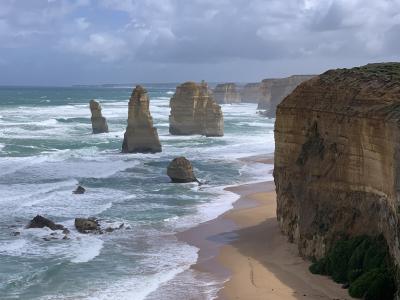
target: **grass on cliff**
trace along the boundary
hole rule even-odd
[[[385,240],[382,236],[376,237],[360,236],[351,239],[338,241],[324,258],[314,263],[310,266],[310,271],[315,274],[327,275],[331,276],[333,280],[339,283],[348,284],[350,296],[357,298],[363,298],[367,300],[379,300],[394,299],[394,295],[396,290],[395,281],[395,271],[388,252],[388,248]]]

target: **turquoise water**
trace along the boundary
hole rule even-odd
[[[89,87],[69,88],[0,88],[0,299],[185,299],[185,293],[199,295],[199,299],[211,299],[221,284],[218,279],[187,269],[196,261],[198,249],[177,240],[175,234],[212,218],[229,209],[236,196],[223,191],[223,186],[264,179],[268,176],[263,166],[256,164],[247,165],[237,159],[246,156],[273,152],[273,122],[256,115],[256,104],[222,105],[225,118],[225,136],[221,138],[208,138],[201,136],[171,136],[168,132],[169,100],[175,89],[175,85],[148,85],[153,119],[163,146],[163,152],[158,154],[121,154],[120,151],[127,118],[127,104],[132,88],[93,88]],[[198,178],[207,183],[200,187],[196,184],[171,184],[166,174],[166,167],[173,157],[183,155],[192,161]],[[42,239],[50,236],[51,231],[44,229],[25,229],[24,226],[37,214],[41,214],[69,228],[71,232],[69,240],[61,240],[61,233],[49,242]],[[122,222],[125,228],[101,235],[81,235],[74,229],[73,220],[77,217],[98,217],[104,226],[118,227]],[[104,116],[108,119],[110,133],[92,136],[88,103],[93,97],[102,103]],[[71,193],[79,182],[88,189],[86,194],[77,196]],[[21,232],[15,237],[14,232]]]

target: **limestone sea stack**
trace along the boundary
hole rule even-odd
[[[400,63],[383,63],[368,65],[351,69],[330,70],[298,86],[277,108],[275,128],[275,160],[274,177],[277,195],[277,216],[280,228],[293,242],[297,243],[300,254],[306,257],[322,258],[331,249],[333,244],[340,239],[361,236],[383,236],[395,266],[400,265],[399,229],[400,201]]]
[[[299,84],[312,78],[315,75],[294,75],[286,78],[276,79],[266,79],[262,81],[261,86],[262,96],[259,101],[258,106],[258,110],[266,110],[264,115],[270,118],[274,118],[276,111],[276,106],[298,86]]]
[[[192,82],[186,82],[177,87],[176,91],[170,102],[171,111],[169,119],[170,123],[169,128],[169,132],[174,135],[192,135],[197,134],[209,136],[223,136],[224,132],[224,127],[223,114],[221,108],[214,100],[212,94],[208,88],[207,84],[203,82],[199,84]]]
[[[161,152],[162,150],[157,131],[157,129],[153,127],[153,122],[149,108],[149,98],[146,90],[138,84],[133,91],[129,102],[128,119],[128,123],[124,138],[122,149],[122,152],[127,153],[152,153]]]
[[[172,182],[179,183],[184,183],[198,181],[195,176],[194,173],[192,165],[190,161],[184,157],[178,157],[174,159],[173,159],[169,165],[168,166],[167,170],[167,174],[171,179]]]
[[[102,116],[102,109],[100,103],[94,100],[91,100],[90,103],[91,116],[92,130],[94,134],[105,133],[109,132],[108,131],[108,125],[105,117]]]
[[[234,83],[226,83],[222,84],[218,84],[213,91],[215,101],[220,104],[239,103],[241,102],[241,98],[240,94],[237,90],[236,84]]]

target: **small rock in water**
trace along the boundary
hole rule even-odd
[[[37,216],[33,218],[27,226],[28,230],[30,228],[42,228],[47,227],[52,230],[68,230],[63,225],[54,223],[54,222],[42,216],[38,215]]]
[[[76,218],[74,223],[77,230],[81,233],[90,233],[92,232],[101,233],[100,227],[98,221],[92,218]]]
[[[172,182],[179,183],[184,183],[197,181],[198,182],[194,174],[192,165],[189,160],[184,157],[178,157],[174,159],[173,159],[169,165],[168,166],[167,171],[167,175],[171,178]]]
[[[79,185],[76,189],[76,190],[72,192],[75,194],[84,194],[86,191],[87,190],[83,187]]]
[[[20,235],[20,232],[16,231],[17,232],[12,232],[11,234],[12,236],[16,236]]]

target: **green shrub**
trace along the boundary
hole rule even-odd
[[[350,239],[338,241],[327,254],[325,257],[313,263],[309,268],[312,273],[331,276],[334,281],[341,283],[349,283],[349,294],[353,297],[363,297],[367,300],[393,299],[396,290],[394,278],[394,271],[392,267],[388,250],[385,239],[381,236],[377,237],[360,236]]]

